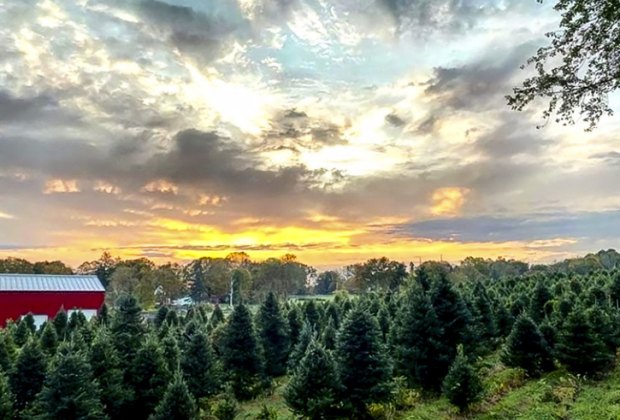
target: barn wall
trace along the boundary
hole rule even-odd
[[[54,317],[61,307],[68,311],[74,309],[82,309],[99,310],[103,304],[105,296],[105,292],[0,292],[0,326],[4,327],[8,319],[16,320],[30,312],[36,315],[46,315],[50,318]]]

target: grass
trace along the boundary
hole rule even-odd
[[[527,379],[522,370],[504,367],[496,353],[479,362],[479,369],[484,381],[486,391],[481,401],[473,406],[467,413],[460,413],[443,397],[420,398],[411,409],[382,417],[386,419],[427,420],[447,420],[470,419],[497,420],[513,419],[526,420],[555,420],[559,419],[582,420],[620,420],[620,365],[606,377],[596,381],[575,376],[562,369],[546,374],[539,378]],[[282,395],[287,379],[282,377],[275,385],[273,393],[239,405],[239,413],[236,419],[252,419],[256,417],[264,405],[276,411],[279,419],[286,420],[295,418],[286,406]]]

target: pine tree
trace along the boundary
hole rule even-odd
[[[546,305],[553,297],[550,291],[542,281],[538,281],[534,289],[530,300],[529,311],[530,316],[534,322],[538,324],[542,322],[546,315]]]
[[[157,406],[154,414],[149,420],[193,420],[198,418],[198,410],[194,400],[189,391],[181,375],[177,374],[166,390],[162,399]]]
[[[108,306],[104,303],[100,309],[97,315],[97,319],[100,325],[107,326],[109,325],[110,319],[109,311]]]
[[[147,336],[137,352],[133,361],[129,369],[130,376],[129,382],[133,389],[135,394],[133,404],[132,416],[126,416],[137,419],[146,419],[154,410],[157,404],[163,396],[169,379],[170,379],[168,371],[161,348],[155,338],[151,336]]]
[[[35,334],[36,330],[36,325],[33,314],[30,312],[25,316],[24,316],[20,323],[25,323],[25,324],[30,331],[31,334]]]
[[[286,374],[286,364],[289,353],[290,340],[287,322],[282,313],[278,300],[273,292],[269,292],[265,300],[262,304],[257,315],[257,325],[259,338],[265,354],[265,372],[268,376],[277,377]]]
[[[442,343],[443,331],[428,295],[416,287],[407,293],[396,318],[390,339],[393,349],[397,372],[406,378],[410,386],[418,385],[427,390],[440,391],[441,383],[449,368],[450,360],[449,353]]]
[[[241,304],[234,308],[224,332],[221,345],[224,376],[229,379],[235,396],[239,399],[247,399],[256,395],[262,384],[264,372],[262,354],[254,327],[251,314],[245,305]]]
[[[444,395],[448,398],[450,402],[458,407],[462,411],[478,400],[481,396],[483,389],[481,380],[463,352],[463,347],[459,346],[456,357],[450,368],[448,373],[444,379],[442,388]]]
[[[381,305],[377,315],[377,319],[381,330],[383,341],[387,343],[387,338],[389,334],[390,326],[391,325],[389,313],[385,305]]]
[[[198,399],[216,394],[218,392],[220,385],[221,372],[210,342],[206,334],[202,330],[194,334],[183,355],[181,362],[181,366],[187,386],[192,394]]]
[[[179,319],[177,312],[173,309],[170,309],[167,314],[166,317],[166,324],[172,327],[176,327],[180,324]]]
[[[620,271],[615,271],[611,276],[611,283],[609,286],[609,293],[612,305],[617,309],[620,309]]]
[[[47,358],[41,349],[37,340],[31,337],[21,349],[17,357],[14,368],[10,375],[10,381],[11,389],[15,398],[15,408],[21,411],[32,402],[41,389],[44,381],[47,367]]]
[[[548,344],[532,319],[523,314],[515,321],[512,330],[506,341],[506,345],[502,356],[502,360],[507,366],[523,368],[530,376],[537,376],[546,371],[553,369],[553,363]]]
[[[74,334],[86,324],[86,319],[84,315],[81,311],[74,310],[69,317],[69,320],[67,326],[67,334],[70,335]]]
[[[160,328],[165,321],[169,310],[167,306],[161,306],[158,310],[155,317],[153,322],[156,328]]]
[[[336,339],[337,335],[337,331],[334,325],[333,318],[330,318],[327,325],[324,329],[321,338],[322,345],[328,350],[334,350],[335,348]]]
[[[32,332],[25,321],[21,320],[17,325],[17,327],[14,331],[13,338],[14,341],[17,346],[22,347],[28,340],[32,336]]]
[[[299,363],[305,354],[306,350],[314,335],[313,329],[309,323],[305,322],[301,331],[298,339],[296,344],[290,354],[288,364],[290,369],[294,369]]]
[[[291,378],[284,392],[284,397],[288,406],[295,414],[313,419],[330,418],[333,414],[337,406],[340,389],[335,363],[331,356],[316,340],[312,340],[308,347],[307,351],[300,363],[295,369]]]
[[[314,300],[308,300],[304,306],[304,316],[306,321],[316,330],[317,330],[319,326],[320,316],[316,305]]]
[[[122,367],[126,369],[130,366],[140,345],[144,330],[141,317],[141,309],[134,296],[126,295],[120,297],[117,302],[117,310],[114,314],[111,325],[112,340],[118,352]]]
[[[210,319],[210,324],[213,329],[217,328],[217,326],[224,322],[225,318],[223,313],[219,305],[216,304]]]
[[[93,381],[91,369],[86,357],[80,352],[72,348],[67,344],[63,344],[59,348],[46,377],[44,387],[35,402],[34,407],[35,418],[43,420],[71,420],[84,419],[93,420],[106,418],[100,399],[100,390],[97,383]]]
[[[288,310],[287,315],[287,320],[289,329],[290,341],[290,349],[292,350],[298,342],[299,336],[303,327],[303,323],[301,314],[299,308],[295,305]]]
[[[14,404],[14,399],[11,390],[10,390],[8,378],[2,369],[0,369],[0,419],[12,419],[15,417]]]
[[[576,373],[589,375],[599,373],[609,367],[613,361],[615,356],[596,333],[583,310],[583,308],[578,307],[570,313],[560,332],[556,346],[557,357],[560,362],[567,367],[569,371]]]
[[[65,337],[68,321],[68,317],[66,312],[63,307],[61,307],[54,318],[53,323],[56,330],[57,336],[62,341]]]
[[[381,332],[376,319],[361,308],[355,308],[347,314],[337,338],[336,349],[336,356],[341,383],[344,388],[343,398],[349,405],[355,415],[360,416],[365,415],[367,404],[386,400],[390,395],[390,381],[392,371],[385,346],[381,338]]]
[[[123,372],[120,367],[120,362],[118,354],[111,341],[109,333],[106,329],[99,329],[89,349],[89,358],[94,378],[100,386],[101,392],[101,401],[103,405],[105,413],[113,419],[118,419],[122,418],[122,411],[127,402],[132,400],[133,396],[132,392],[123,382]]]
[[[328,322],[326,323],[329,323],[330,318],[333,322],[334,327],[337,331],[339,329],[341,321],[341,315],[338,307],[333,301],[328,304],[326,311],[326,315]]]
[[[58,339],[55,328],[51,323],[47,322],[41,334],[40,342],[42,350],[49,356],[53,356],[55,354],[58,343]]]
[[[0,370],[6,372],[10,372],[13,366],[13,361],[14,349],[12,349],[7,337],[8,337],[6,332],[0,331]]]
[[[430,294],[431,302],[443,331],[443,336],[441,341],[447,350],[447,360],[452,361],[455,356],[457,345],[461,343],[466,345],[475,344],[475,337],[472,337],[471,331],[468,327],[471,323],[471,314],[467,308],[461,296],[447,277],[446,273],[441,271],[436,280],[431,287]]]
[[[161,344],[163,353],[167,366],[169,373],[173,374],[179,370],[180,368],[181,352],[177,340],[172,332],[168,331],[168,332],[161,340]]]
[[[478,325],[481,332],[480,336],[484,343],[489,343],[497,336],[497,329],[496,322],[492,307],[491,302],[486,289],[481,282],[477,282],[473,290],[474,300],[473,298],[474,316],[474,320]]]

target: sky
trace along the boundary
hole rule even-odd
[[[559,19],[550,2],[516,0],[7,0],[0,3],[0,257],[60,259],[74,265],[98,257],[105,249],[124,258],[148,257],[163,263],[245,251],[256,260],[293,253],[302,261],[318,267],[333,267],[382,256],[404,261],[440,259],[456,262],[468,256],[519,258],[531,262],[548,262],[616,246],[620,237],[620,150],[618,117],[605,117],[592,133],[580,122],[569,128],[541,118],[542,102],[520,112],[510,110],[505,98],[532,70],[519,68],[546,40],[544,33],[556,29]]]

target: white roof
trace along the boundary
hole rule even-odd
[[[0,292],[7,291],[30,291],[34,292],[41,291],[69,291],[92,292],[104,292],[105,289],[96,275],[48,275],[26,274],[0,274]]]

